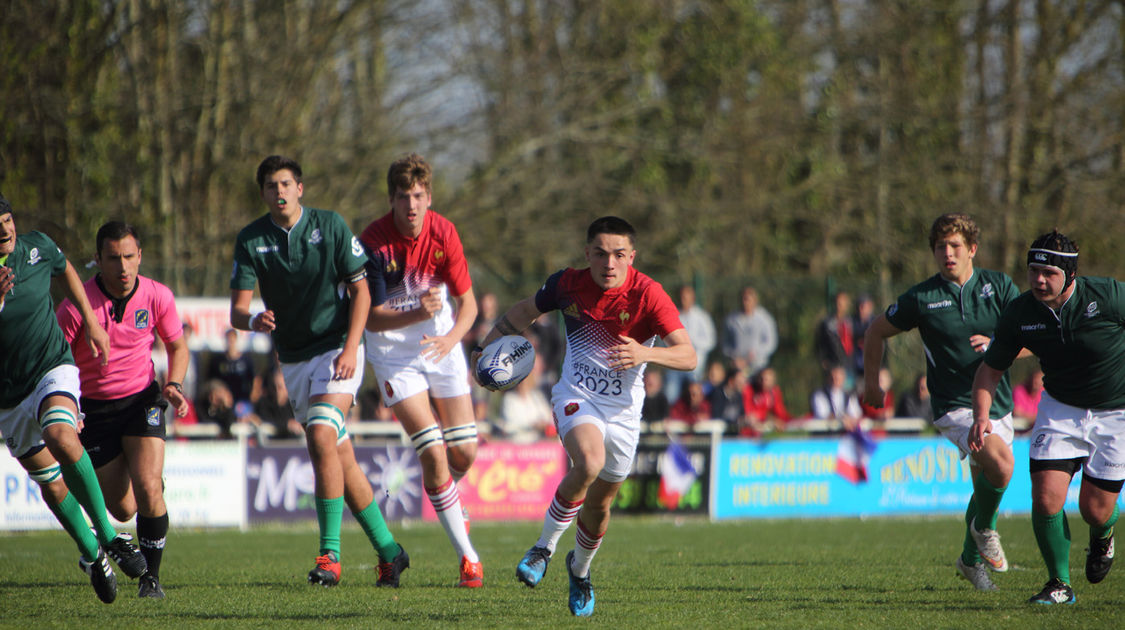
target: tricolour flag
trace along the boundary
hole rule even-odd
[[[696,479],[697,473],[692,464],[688,451],[677,442],[672,441],[660,458],[661,478],[658,496],[661,505],[670,510],[676,509],[683,495],[687,493]]]
[[[842,436],[838,445],[837,472],[846,479],[853,483],[862,483],[868,481],[868,463],[871,455],[876,448],[876,444],[869,434],[857,425]]]

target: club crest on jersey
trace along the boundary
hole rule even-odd
[[[311,245],[317,245],[323,241],[323,237],[319,228],[314,229],[309,238],[307,242]]]
[[[1098,306],[1096,301],[1093,301],[1087,305],[1086,311],[1083,316],[1087,318],[1092,318],[1099,315],[1099,311]]]
[[[630,315],[627,311],[622,311],[618,314],[618,318],[623,325],[630,319]]]
[[[566,416],[570,416],[577,412],[579,408],[579,403],[574,402],[567,404],[564,408],[564,412]]]
[[[34,265],[42,260],[39,251],[37,247],[33,247],[29,253],[29,258],[27,262],[28,265]]]
[[[980,297],[983,299],[988,299],[994,296],[995,292],[993,287],[991,283],[987,283],[982,286],[980,293]]]
[[[384,385],[386,394],[388,398],[394,398],[394,391],[389,381],[384,383]]]
[[[149,426],[159,426],[161,418],[160,409],[159,407],[151,407],[146,410],[146,421]]]
[[[436,261],[441,261],[444,257],[444,252],[441,250],[439,250],[434,252],[433,256]]]
[[[138,309],[134,314],[134,327],[137,329],[144,329],[148,327],[150,318],[148,309]]]

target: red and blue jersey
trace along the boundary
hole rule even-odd
[[[595,402],[604,410],[632,410],[638,418],[644,397],[643,378],[644,364],[625,370],[610,368],[607,349],[623,343],[619,336],[626,336],[650,347],[660,338],[684,327],[680,321],[678,310],[660,284],[630,266],[625,282],[620,287],[604,290],[595,283],[589,268],[579,269],[568,268],[552,275],[534,297],[536,306],[540,312],[560,310],[565,322],[566,350],[562,374],[553,391],[554,398],[580,396]]]
[[[397,311],[407,312],[420,308],[421,297],[434,287],[442,288],[443,307],[433,318],[399,329],[370,333],[366,337],[368,343],[406,343],[405,349],[414,354],[419,352],[418,344],[424,335],[433,336],[445,335],[452,327],[454,321],[449,296],[461,296],[471,289],[471,280],[461,241],[453,223],[430,209],[424,216],[422,233],[416,238],[405,236],[395,227],[392,212],[370,224],[359,237],[368,254],[368,276],[373,305],[383,304]]]

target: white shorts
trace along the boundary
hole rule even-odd
[[[355,373],[352,378],[341,380],[333,378],[334,370],[333,360],[343,351],[339,349],[323,353],[309,360],[295,363],[281,363],[281,369],[295,417],[302,425],[306,424],[311,397],[327,394],[350,394],[354,401],[363,379],[363,344],[357,348]],[[346,418],[349,409],[340,409]]]
[[[416,394],[429,390],[432,398],[452,398],[470,394],[470,387],[467,362],[461,349],[461,344],[457,344],[448,354],[435,363],[421,357],[422,345],[418,345],[418,351],[411,356],[402,356],[400,352],[390,351],[386,345],[369,349],[366,356],[372,367],[386,407],[390,407]]]
[[[583,398],[564,398],[553,401],[553,413],[560,439],[564,439],[571,429],[582,424],[594,424],[604,437],[605,463],[597,477],[607,482],[614,483],[625,481],[631,472],[639,440],[640,428],[639,418],[633,413],[626,411],[608,416],[595,404]]]
[[[1062,403],[1044,392],[1040,401],[1036,419],[1031,433],[1030,458],[1035,460],[1086,459],[1083,469],[1084,474],[1099,479],[1110,481],[1125,480],[1125,420],[1125,409],[1100,410],[1079,408]]]
[[[69,395],[74,401],[77,408],[80,397],[80,378],[78,369],[75,365],[65,364],[56,367],[46,373],[36,386],[35,390],[16,407],[11,409],[0,409],[0,432],[11,454],[17,458],[26,454],[32,449],[44,444],[39,418],[39,409],[44,399],[53,395]],[[84,417],[79,413],[79,420]]]
[[[940,431],[942,435],[959,448],[961,455],[961,459],[965,459],[970,453],[968,445],[968,436],[973,423],[973,414],[971,408],[956,408],[934,421],[934,426]],[[999,419],[991,419],[992,425],[992,430],[990,434],[998,435],[1010,449],[1012,445],[1014,432],[1012,414],[1010,413]]]

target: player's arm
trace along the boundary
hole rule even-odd
[[[190,360],[190,352],[185,337],[182,335],[174,341],[165,343],[168,364],[167,369],[167,380],[162,389],[162,394],[173,406],[178,417],[184,417],[189,412],[189,403],[183,391],[182,384],[187,372]]]
[[[982,448],[984,436],[992,431],[992,425],[989,415],[996,389],[1005,371],[997,370],[982,361],[974,377],[972,392],[973,417],[974,421],[969,433],[968,442],[971,451],[977,452]]]
[[[475,366],[483,348],[504,335],[519,335],[531,325],[542,313],[536,305],[534,297],[529,297],[518,302],[497,319],[493,327],[480,341],[480,345],[472,349],[470,355],[470,366]],[[475,375],[475,370],[469,370]]]
[[[870,324],[864,336],[864,402],[872,407],[881,408],[884,403],[886,393],[880,386],[878,377],[885,351],[885,340],[904,332],[889,322],[884,315],[880,314]]]
[[[436,337],[424,336],[422,343],[424,347],[423,357],[435,361],[443,357],[458,345],[471,328],[476,319],[478,312],[478,307],[474,292],[471,287],[466,292],[453,298],[457,306],[457,310],[454,324],[447,334]]]
[[[680,328],[663,337],[664,347],[653,346],[649,347],[623,335],[618,335],[622,343],[608,349],[608,363],[611,368],[625,370],[644,363],[653,363],[669,369],[688,371],[693,370],[697,363],[697,356],[686,329]]]
[[[108,365],[110,342],[108,334],[100,324],[87,297],[81,279],[68,259],[63,275],[55,278],[56,284],[61,280],[64,294],[78,310],[84,324],[86,332],[86,340],[95,358],[101,357],[101,365]]]
[[[346,285],[350,300],[349,313],[349,326],[342,352],[334,359],[334,377],[345,381],[355,375],[357,367],[356,353],[363,338],[363,333],[371,306],[371,300],[365,275],[360,273],[350,277]]]
[[[273,310],[267,310],[253,314],[249,311],[254,291],[247,289],[232,289],[231,296],[230,323],[232,327],[239,330],[259,332],[272,332],[276,327]]]

